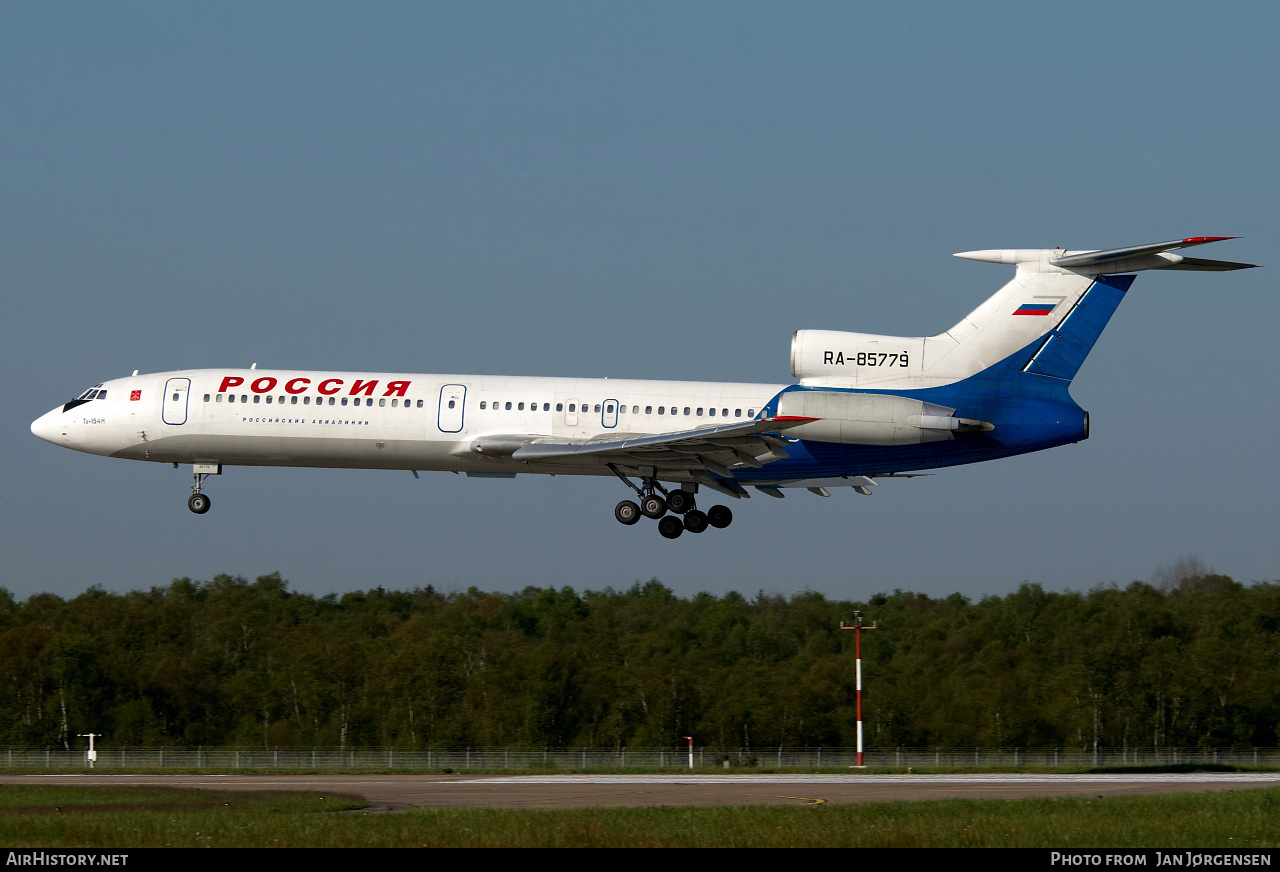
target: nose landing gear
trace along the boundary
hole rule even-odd
[[[189,510],[196,514],[203,514],[209,511],[211,504],[211,499],[202,492],[202,484],[209,475],[221,475],[221,464],[199,463],[193,465],[194,482],[191,495],[187,501]]]

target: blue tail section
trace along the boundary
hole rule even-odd
[[[1097,277],[1094,283],[1063,321],[1047,335],[1039,348],[1024,368],[1024,372],[1068,380],[1074,377],[1134,280],[1135,275],[1105,275]]]

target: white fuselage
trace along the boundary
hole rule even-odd
[[[497,376],[246,370],[216,369],[137,375],[102,383],[103,397],[69,403],[44,415],[32,425],[32,432],[47,441],[89,453],[156,462],[433,470],[508,474],[528,469],[527,463],[480,454],[472,445],[489,437],[508,435],[557,437],[573,441],[668,433],[749,420],[786,385]],[[540,464],[537,472],[611,475],[607,469],[574,463],[558,467]]]

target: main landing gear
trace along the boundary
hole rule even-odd
[[[614,510],[615,518],[621,523],[629,526],[638,523],[642,516],[657,520],[659,533],[665,538],[676,539],[686,531],[693,533],[703,533],[708,527],[725,528],[732,522],[732,512],[728,507],[721,505],[713,506],[705,513],[697,509],[695,495],[692,491],[680,490],[667,490],[654,478],[643,478],[643,487],[636,487],[630,480],[614,469],[615,474],[636,491],[639,503],[629,500],[618,503]]]

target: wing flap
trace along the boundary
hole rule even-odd
[[[653,455],[674,454],[680,462],[696,461],[697,454],[716,454],[721,449],[728,449],[735,457],[735,462],[746,462],[746,456],[755,459],[767,453],[770,460],[786,456],[782,451],[785,440],[771,434],[818,420],[812,417],[794,416],[782,416],[746,422],[702,428],[674,433],[577,443],[554,441],[541,437],[515,450],[510,456],[515,460],[532,462],[580,458],[597,458],[605,462],[620,457],[651,462],[658,458]]]

